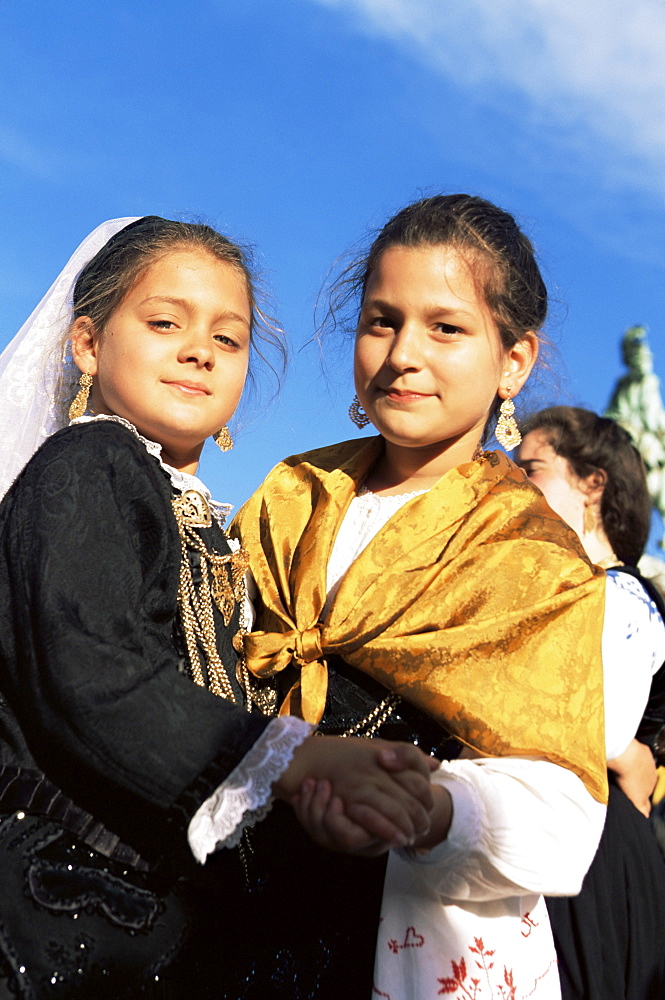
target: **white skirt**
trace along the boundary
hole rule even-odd
[[[534,894],[471,902],[449,902],[428,885],[428,869],[391,851],[386,875],[375,963],[373,1000],[479,1000],[561,1000],[556,956],[546,907],[542,896]]]

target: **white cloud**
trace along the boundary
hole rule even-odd
[[[0,161],[32,176],[44,180],[53,180],[60,176],[74,165],[75,161],[70,157],[63,156],[55,151],[45,142],[38,145],[27,138],[16,129],[0,122]]]
[[[616,177],[629,173],[642,184],[665,192],[665,0],[447,0],[315,0],[322,5],[353,15],[363,31],[388,38],[414,52],[429,66],[467,88],[480,88],[490,94],[497,86],[521,92],[543,124],[549,122],[558,130],[567,130],[576,146],[586,141],[588,154],[594,154],[594,142],[609,142],[617,160],[605,167]]]

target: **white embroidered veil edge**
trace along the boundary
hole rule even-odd
[[[75,394],[79,373],[71,357],[70,345],[63,342],[72,317],[72,293],[78,274],[113,235],[141,217],[127,217],[109,220],[101,224],[82,241],[48,291],[0,356],[0,498],[5,494],[17,476],[46,438],[67,424],[57,392],[59,384],[71,390],[71,399]]]

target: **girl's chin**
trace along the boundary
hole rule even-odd
[[[477,448],[475,444],[466,440],[462,440],[457,436],[441,438],[434,435],[411,433],[398,431],[394,428],[381,427],[377,425],[377,429],[383,438],[393,446],[403,448],[415,450],[421,450],[430,454],[443,454],[453,450],[457,453],[456,458],[458,462],[470,461]],[[465,456],[468,451],[468,458]]]
[[[379,431],[385,440],[394,446],[412,449],[435,449],[446,450],[449,442],[444,442],[425,436],[414,434],[396,432],[395,430],[390,429]]]
[[[388,408],[377,407],[373,412],[368,414],[378,432],[388,439],[415,446],[436,440],[436,431],[432,431],[427,421],[420,419],[413,413],[396,412]]]

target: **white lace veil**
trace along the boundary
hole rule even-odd
[[[75,394],[79,372],[73,362],[69,343],[62,344],[72,319],[72,296],[75,283],[80,271],[115,234],[140,217],[110,219],[99,226],[79,245],[58,277],[41,301],[0,356],[0,498],[4,495],[16,477],[46,438],[68,422],[62,396],[67,395],[67,404]]]

